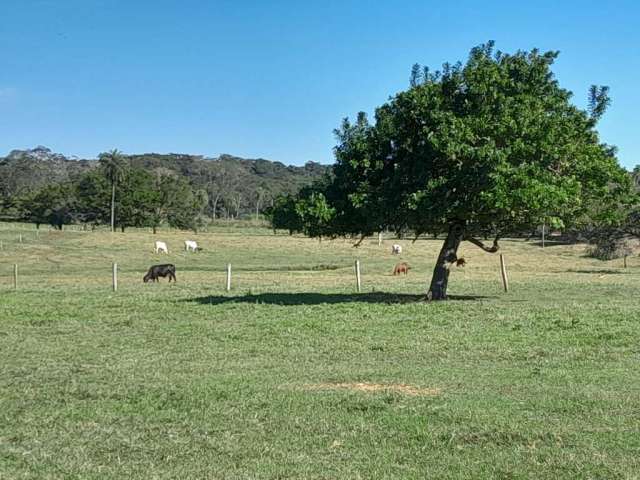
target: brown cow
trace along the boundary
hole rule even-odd
[[[399,275],[403,273],[407,275],[410,268],[411,268],[406,262],[403,262],[396,264],[393,271],[393,275]]]

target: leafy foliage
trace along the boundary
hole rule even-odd
[[[74,186],[68,182],[59,184],[49,185],[43,188],[33,195],[28,203],[28,208],[26,214],[30,220],[38,226],[42,224],[48,224],[56,228],[61,230],[65,224],[71,223],[77,210],[77,203]]]
[[[583,215],[575,219],[571,227],[574,235],[582,237],[591,243],[590,255],[601,260],[609,260],[631,254],[631,241],[632,237],[640,238],[640,185],[639,176],[640,168],[636,167],[627,177],[623,184],[610,189],[608,197],[593,197],[588,199],[589,208],[584,211]],[[620,192],[626,192],[622,196]]]
[[[296,198],[291,195],[277,197],[273,206],[267,210],[267,217],[274,229],[281,229],[288,230],[290,234],[304,230],[303,229],[301,218],[296,208]]]
[[[76,192],[78,199],[78,221],[84,223],[94,226],[101,224],[108,224],[110,220],[110,201],[111,189],[108,180],[99,169],[94,169],[79,177],[75,178]]]
[[[106,177],[110,184],[118,184],[125,176],[129,165],[126,159],[122,153],[116,149],[107,152],[101,153],[98,160],[101,168],[102,168]]]
[[[618,235],[612,231],[602,232],[594,238],[593,244],[588,251],[589,256],[605,261],[611,260],[628,256],[633,254],[634,250],[628,238]]]
[[[608,93],[609,91],[609,87],[592,85],[589,91],[589,113],[591,118],[596,120],[600,119],[610,104],[611,102]]]

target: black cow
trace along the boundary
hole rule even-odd
[[[170,283],[172,278],[175,283],[176,281],[175,270],[175,266],[172,264],[164,264],[160,265],[154,265],[150,267],[147,273],[143,278],[143,280],[146,284],[150,280],[155,282],[159,281],[159,277],[169,277],[169,281]]]

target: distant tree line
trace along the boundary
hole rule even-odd
[[[108,225],[123,230],[129,227],[143,227],[158,228],[162,223],[173,227],[195,230],[208,221],[223,218],[228,219],[259,216],[272,206],[275,198],[283,194],[294,193],[327,173],[328,167],[310,161],[302,167],[285,166],[281,163],[261,159],[251,160],[225,155],[213,160],[194,155],[162,154],[124,155],[117,151],[101,153],[98,161],[86,160],[71,160],[44,147],[38,147],[32,150],[11,152],[6,158],[0,160],[0,219],[29,221],[38,224],[49,224],[57,228],[70,223],[82,223],[89,226]]]
[[[100,225],[109,225],[122,231],[129,227],[149,227],[155,230],[164,223],[172,227],[197,231],[203,222],[202,215],[206,201],[202,191],[194,190],[184,178],[169,174],[155,174],[141,168],[122,163],[116,180],[106,164],[63,182],[48,185],[19,197],[16,201],[16,205],[20,219],[40,225],[47,224],[59,229],[68,224],[79,223],[94,227]]]

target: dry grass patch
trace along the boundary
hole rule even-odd
[[[390,392],[413,396],[435,396],[441,394],[441,389],[437,388],[425,388],[404,384],[387,384],[365,383],[323,383],[319,384],[312,384],[303,386],[305,390],[345,390],[365,392],[369,393],[384,392]]]

